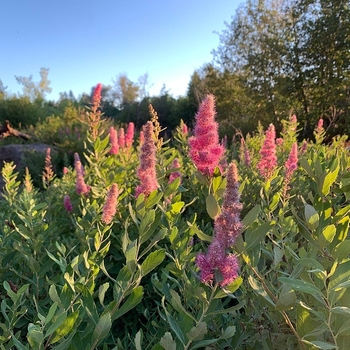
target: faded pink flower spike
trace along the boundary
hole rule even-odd
[[[119,191],[118,186],[117,184],[113,184],[110,189],[108,193],[106,201],[103,208],[102,220],[105,224],[109,224],[112,220],[117,210],[117,202]]]
[[[153,136],[154,132],[154,128],[152,122],[148,121],[144,129],[144,141],[141,146],[140,153],[140,164],[137,173],[141,184],[137,187],[135,193],[136,197],[142,193],[146,196],[148,195],[159,187],[156,174],[156,148]]]
[[[43,173],[43,183],[44,181],[45,185],[49,185],[49,183],[53,180],[54,174],[52,166],[51,157],[51,149],[49,148],[46,149],[45,161],[45,165]]]
[[[217,281],[221,287],[229,284],[235,280],[238,276],[239,265],[237,256],[233,254],[227,254],[226,252],[235,242],[242,229],[242,224],[240,220],[240,214],[242,207],[240,201],[239,186],[237,168],[235,163],[231,163],[227,170],[227,186],[225,191],[223,204],[221,208],[221,212],[215,220],[214,228],[215,234],[214,239],[208,248],[207,254],[202,253],[197,256],[196,263],[200,270],[200,278],[203,283],[213,282],[216,275],[216,271],[221,274],[221,278]]]
[[[215,99],[213,95],[208,95],[201,104],[195,118],[196,118],[196,122],[194,130],[194,136],[189,138],[189,155],[199,171],[204,175],[212,175],[215,168],[219,165],[220,161],[224,154],[225,149],[219,142],[218,125],[215,119]]]
[[[271,177],[277,165],[276,146],[275,140],[276,136],[275,128],[273,124],[270,124],[269,128],[266,130],[264,143],[260,151],[261,158],[257,166],[261,176],[266,180]]]
[[[128,148],[132,146],[134,138],[134,123],[130,122],[128,125],[127,131],[125,137],[125,144]]]
[[[242,205],[240,202],[239,186],[237,169],[236,164],[232,162],[228,167],[226,176],[227,182],[226,190],[225,190],[223,203],[221,209],[221,213],[216,217],[214,226],[217,239],[227,248],[231,247],[235,243],[236,239],[241,232],[242,228],[242,224],[240,220],[240,213],[242,209]]]
[[[324,123],[323,119],[319,119],[317,127],[317,132],[320,132],[318,133],[322,132],[323,128],[323,123]]]
[[[68,213],[72,213],[73,212],[73,208],[70,197],[67,195],[65,195],[64,198],[64,205],[65,209]]]
[[[139,136],[139,141],[140,145],[142,145],[144,141],[144,132],[145,131],[141,130]]]
[[[118,142],[120,148],[125,147],[125,133],[124,128],[120,128],[118,131]]]
[[[178,171],[174,171],[170,173],[168,182],[169,184],[173,182],[176,178],[181,177],[181,173]],[[178,158],[175,158],[172,163],[172,169],[180,169],[181,167]]]
[[[109,141],[111,145],[111,149],[109,150],[109,154],[118,154],[119,150],[119,148],[118,137],[117,132],[113,126],[112,125],[109,129]]]

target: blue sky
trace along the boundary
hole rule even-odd
[[[214,31],[220,32],[225,28],[224,21],[229,22],[242,0],[100,0],[8,0],[1,3],[2,16],[0,24],[1,35],[0,78],[11,93],[21,92],[21,87],[16,81],[15,76],[33,76],[33,81],[39,81],[40,67],[49,68],[52,91],[48,98],[56,100],[60,92],[72,90],[76,97],[84,92],[90,92],[91,87],[98,83],[110,85],[115,77],[124,72],[135,83],[140,75],[148,73],[151,86],[150,91],[151,95],[158,95],[164,83],[174,97],[185,94],[191,74],[205,63],[212,60],[211,51],[219,46],[219,37]]]

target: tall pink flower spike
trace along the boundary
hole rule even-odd
[[[219,143],[218,124],[215,120],[216,111],[215,110],[215,99],[213,95],[207,95],[207,97],[203,100],[195,117],[196,121],[194,129],[194,136],[189,138],[189,155],[197,168],[203,175],[210,176],[213,174],[214,170],[219,164],[224,154],[225,149],[224,146]]]

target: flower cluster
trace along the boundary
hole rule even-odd
[[[131,122],[128,124],[127,131],[125,137],[125,146],[129,148],[132,146],[134,138],[134,124],[135,123]]]
[[[194,136],[189,138],[189,146],[190,148],[189,155],[199,171],[204,175],[209,176],[213,174],[214,170],[219,164],[224,154],[225,148],[219,143],[218,124],[215,120],[215,100],[213,95],[208,95],[201,104],[195,118],[196,120],[194,131]]]
[[[146,196],[159,187],[156,174],[156,147],[154,141],[154,128],[152,122],[148,121],[144,129],[144,141],[141,146],[140,153],[140,164],[137,173],[138,177],[140,181],[140,185],[136,189],[135,193],[136,197],[142,193]]]
[[[225,191],[223,204],[221,210],[221,212],[215,220],[214,228],[215,232],[214,238],[208,249],[206,254],[202,253],[197,256],[196,263],[200,270],[200,278],[203,283],[211,283],[214,279],[223,287],[233,282],[238,277],[239,269],[239,265],[237,256],[233,254],[227,254],[227,251],[235,242],[242,229],[242,224],[240,220],[240,213],[242,209],[242,205],[240,201],[238,177],[236,163],[231,163],[227,170],[227,186]]]
[[[82,194],[86,195],[88,194],[90,190],[90,186],[87,185],[84,180],[84,170],[81,162],[77,153],[76,152],[74,156],[75,158],[75,162],[76,180],[76,191],[78,195]]]
[[[53,179],[54,178],[54,174],[51,159],[51,149],[49,148],[46,149],[45,161],[45,165],[42,178],[45,186],[48,186]]]
[[[275,128],[273,124],[270,124],[269,128],[266,130],[264,143],[260,151],[261,158],[257,166],[261,176],[266,180],[271,177],[277,165],[276,146],[275,140],[276,136]]]

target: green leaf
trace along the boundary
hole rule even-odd
[[[11,338],[14,344],[18,350],[28,350],[28,348],[23,345],[13,334],[11,337]]]
[[[188,225],[193,233],[197,235],[197,237],[203,241],[210,242],[214,241],[213,240],[213,237],[206,234],[197,227],[193,225],[189,222],[187,222]]]
[[[220,339],[229,339],[233,337],[236,332],[236,327],[234,326],[228,326],[225,330],[223,334],[220,337]]]
[[[320,247],[323,249],[331,243],[332,243],[333,240],[336,234],[336,229],[335,225],[332,224],[325,227],[322,231],[322,233],[319,238]]]
[[[206,340],[203,340],[199,342],[192,346],[191,345],[191,350],[202,348],[206,348],[206,346],[216,343],[219,340],[217,339],[210,339]]]
[[[209,194],[206,198],[206,209],[209,215],[212,219],[215,219],[220,212],[220,208],[214,195],[213,194]]]
[[[108,290],[110,285],[109,284],[108,282],[105,283],[99,286],[98,295],[99,300],[102,306],[104,306],[104,299],[106,291]]]
[[[274,222],[266,222],[259,226],[251,232],[246,232],[246,237],[245,235],[246,243],[246,250],[247,252],[254,249],[256,247],[263,241]]]
[[[261,212],[261,208],[260,205],[256,205],[249,211],[243,219],[242,222],[244,228],[246,228],[250,226],[258,217],[259,213]]]
[[[338,348],[334,345],[334,344],[321,341],[308,341],[304,339],[301,340],[306,344],[311,345],[312,345],[318,349],[322,349],[326,350],[331,349],[333,350]]]
[[[305,209],[304,209],[306,221],[307,226],[311,231],[316,229],[319,225],[319,215],[313,206],[309,205],[310,204],[305,204]]]
[[[332,307],[334,308],[330,309],[330,312],[334,314],[338,314],[343,315],[350,316],[350,308],[343,306],[338,306],[336,307]]]
[[[176,350],[176,342],[174,341],[170,332],[166,332],[163,337],[162,337],[160,341],[160,345],[166,350]]]
[[[70,314],[56,330],[53,334],[53,336],[50,340],[50,344],[54,344],[56,342],[60,340],[69,333],[70,333],[72,329],[76,326],[77,327],[76,321],[79,315],[79,311],[77,309],[76,311]]]
[[[172,295],[171,302],[171,303],[175,310],[181,313],[185,314],[196,322],[196,320],[183,306],[181,302],[181,299],[178,293],[175,291],[171,289],[170,291],[171,297]]]
[[[101,316],[93,332],[92,339],[93,343],[95,346],[109,334],[112,325],[111,316],[109,312],[107,312]]]
[[[200,322],[196,325],[197,326],[191,328],[190,332],[189,332],[186,334],[189,340],[202,340],[205,335],[206,333],[207,335],[207,326],[206,322],[202,322],[204,321]]]
[[[278,279],[281,283],[285,283],[291,285],[294,290],[298,290],[298,291],[313,295],[322,295],[322,293],[317,287],[310,283],[306,282],[302,280],[289,278],[283,277],[278,278]]]
[[[267,301],[273,306],[275,306],[274,302],[272,300],[265,290],[263,288],[261,285],[259,285],[258,281],[251,276],[248,276],[248,281],[250,285],[256,294],[262,297]]]
[[[167,321],[171,329],[175,334],[177,338],[181,341],[182,345],[185,345],[185,338],[183,333],[179,325],[176,321],[174,317],[168,312],[165,306],[165,297],[163,297],[162,300],[162,305],[166,315]]]
[[[215,294],[214,299],[226,297],[230,294],[234,293],[240,287],[243,282],[243,280],[241,276],[239,276],[230,284],[224,287],[226,288],[222,289],[221,289]]]
[[[161,264],[165,257],[165,252],[162,248],[149,254],[146,258],[141,265],[141,273],[142,277],[146,275],[159,265]]]
[[[55,314],[55,313],[57,309],[58,303],[56,302],[54,302],[51,306],[47,315],[45,319],[45,324],[51,323],[50,322]]]
[[[155,219],[155,212],[152,208],[152,210],[147,211],[145,215],[142,219],[139,227],[139,231],[140,237],[147,234],[147,233]]]
[[[134,340],[136,350],[142,350],[142,344],[143,334],[141,328],[136,334]]]
[[[111,315],[113,321],[120,317],[132,309],[138,304],[140,303],[143,297],[143,287],[141,286],[137,286],[139,287],[134,288],[132,292],[128,298],[119,309],[117,309],[115,313]]]
[[[322,193],[326,196],[329,194],[331,186],[333,185],[337,178],[339,171],[339,163],[337,159],[338,158],[335,158],[331,165],[331,169],[335,168],[335,169],[330,171],[325,177],[322,187]]]
[[[276,309],[279,311],[283,311],[292,309],[295,306],[296,302],[296,295],[291,285],[286,284],[282,284],[282,288],[276,304]]]
[[[44,336],[42,332],[41,327],[32,323],[31,322],[28,326],[28,330],[27,339],[30,345],[34,348],[40,348],[44,339]]]
[[[336,246],[332,252],[332,256],[340,262],[348,257],[350,250],[350,241],[348,240],[346,240],[341,242],[337,245]]]

